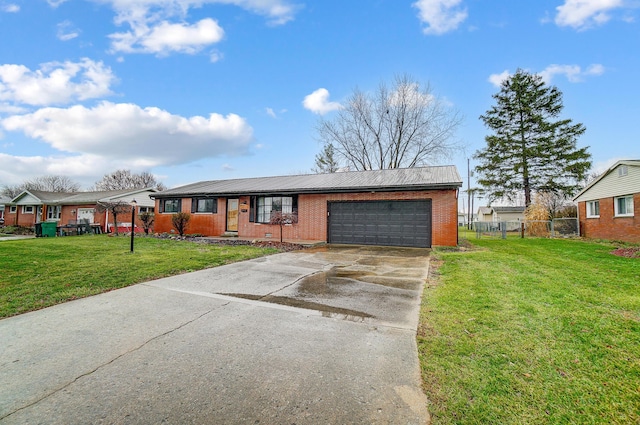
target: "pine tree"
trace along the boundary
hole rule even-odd
[[[562,93],[554,86],[548,87],[540,76],[519,69],[516,73],[504,81],[499,92],[493,96],[497,103],[480,118],[493,133],[485,138],[487,145],[484,149],[477,151],[474,157],[481,163],[475,168],[480,176],[478,181],[485,189],[491,200],[503,198],[512,200],[524,192],[525,206],[531,205],[532,192],[548,192],[569,196],[579,188],[579,182],[584,179],[591,166],[591,157],[586,148],[577,149],[577,138],[587,130],[581,123],[574,124],[571,119],[559,119],[563,108]]]
[[[339,165],[335,158],[334,149],[333,145],[329,143],[324,146],[322,151],[316,155],[315,160],[315,166],[313,169],[313,171],[319,174],[328,173],[334,173],[338,171]]]

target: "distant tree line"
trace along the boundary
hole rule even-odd
[[[95,182],[87,191],[100,191],[134,189],[153,188],[161,191],[166,189],[165,185],[158,181],[150,172],[144,171],[140,173],[133,173],[129,170],[122,169],[104,175],[100,180]],[[26,180],[21,184],[15,185],[2,185],[0,192],[3,196],[13,198],[25,190],[30,190],[65,193],[72,193],[82,191],[80,184],[66,176],[58,175],[48,175]]]

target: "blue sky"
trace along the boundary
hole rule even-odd
[[[169,187],[202,180],[308,173],[320,148],[314,128],[319,117],[329,118],[356,87],[367,92],[405,72],[424,83],[466,117],[456,136],[465,147],[440,164],[455,164],[466,181],[466,159],[483,146],[487,131],[478,117],[490,107],[501,79],[520,68],[537,73],[564,92],[564,116],[583,123],[587,129],[578,146],[590,146],[595,169],[601,171],[618,159],[640,159],[637,123],[640,112],[640,30],[640,4],[635,0],[553,0],[527,1],[499,0],[341,0],[0,0],[0,184],[15,184],[40,175],[63,174],[87,187],[112,170],[126,168],[136,172],[150,171]]]

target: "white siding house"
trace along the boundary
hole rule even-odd
[[[573,200],[578,203],[578,211],[581,235],[586,237],[627,241],[632,242],[640,242],[640,160],[623,160],[616,163],[579,193]]]

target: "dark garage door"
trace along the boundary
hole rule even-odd
[[[328,242],[336,244],[354,244],[396,246],[431,247],[431,200],[412,200],[410,201],[378,201],[330,202],[328,206],[329,215],[328,220]]]

